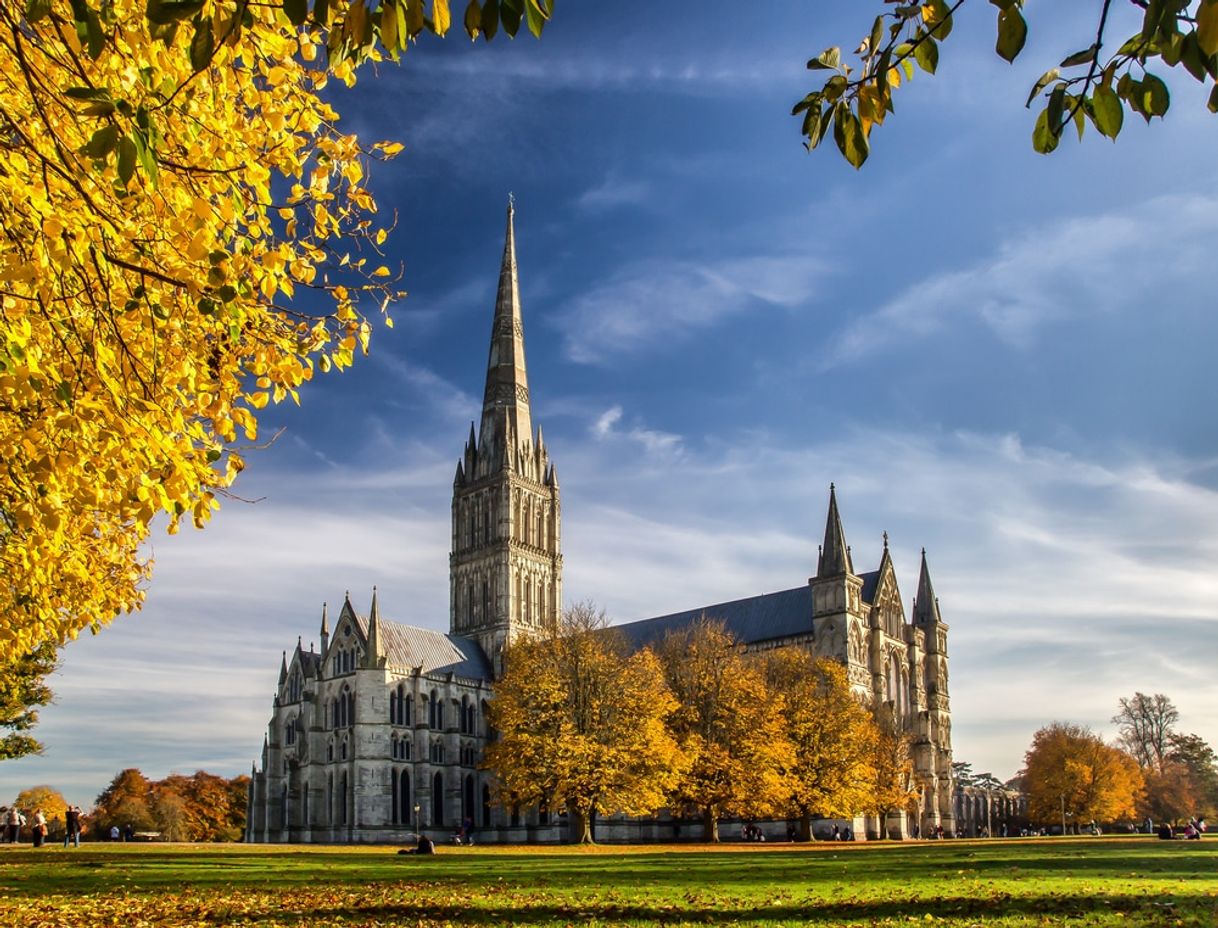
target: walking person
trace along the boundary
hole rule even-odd
[[[32,844],[34,848],[39,848],[43,846],[43,842],[47,832],[47,824],[45,816],[40,809],[36,809],[33,815],[31,832],[32,834]]]
[[[75,847],[79,848],[80,844],[81,821],[82,813],[78,806],[73,805],[69,806],[65,814],[65,834],[64,845],[65,849],[70,846],[70,842],[74,842]]]
[[[8,811],[5,823],[6,836],[7,843],[14,844],[20,840],[20,833],[21,827],[25,824],[25,820],[19,809],[14,805]]]

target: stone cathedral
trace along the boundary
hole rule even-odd
[[[479,841],[557,841],[565,839],[565,818],[542,809],[506,809],[494,803],[492,775],[479,767],[489,732],[486,713],[508,640],[557,616],[562,606],[561,504],[557,472],[530,411],[514,232],[514,208],[509,205],[480,424],[472,426],[452,484],[449,634],[399,623],[382,615],[375,588],[365,615],[346,597],[334,618],[322,607],[319,652],[298,643],[282,660],[266,738],[250,779],[247,842],[400,843],[422,830],[441,842],[465,823],[474,825]],[[912,735],[915,771],[922,805],[882,822],[863,818],[848,823],[858,835],[930,833],[938,826],[954,832],[947,636],[923,553],[916,599],[908,622],[886,538],[876,571],[856,573],[839,514],[836,490],[831,486],[826,526],[814,577],[797,587],[618,626],[640,647],[701,616],[722,621],[749,650],[799,644],[845,664],[854,693],[863,701],[885,703]],[[668,813],[656,819],[608,819],[597,825],[598,840],[670,840],[677,829]],[[770,823],[775,835],[785,834],[785,823]]]

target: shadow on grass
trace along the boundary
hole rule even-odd
[[[246,912],[244,917],[250,924],[299,916],[304,922],[319,918],[388,924],[449,922],[466,925],[582,923],[593,921],[615,923],[717,922],[831,924],[873,924],[891,921],[942,919],[948,920],[1027,919],[1079,919],[1095,914],[1121,919],[1133,918],[1138,925],[1168,917],[1176,924],[1186,917],[1190,924],[1213,925],[1218,917],[1218,901],[1205,894],[1182,893],[1155,899],[1130,894],[1079,898],[1055,894],[1013,897],[1002,894],[986,899],[962,896],[925,900],[870,901],[854,899],[830,903],[816,901],[754,906],[620,903],[566,904],[543,903],[523,906],[428,905],[407,902],[358,906],[340,906],[323,911],[293,908],[289,898],[282,907],[264,913]],[[224,924],[229,913],[202,914],[205,923]]]

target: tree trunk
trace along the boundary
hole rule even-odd
[[[569,836],[573,842],[581,844],[594,844],[591,827],[591,816],[573,804],[568,806],[569,828]]]
[[[703,817],[704,840],[713,843],[719,843],[720,839],[719,832],[719,823],[717,811],[713,806],[708,806],[704,808]]]
[[[805,812],[800,816],[799,829],[799,840],[805,842],[809,842],[813,840],[812,833],[812,825],[811,821],[812,817],[809,812]]]

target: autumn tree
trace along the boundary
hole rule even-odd
[[[394,219],[380,215],[368,186],[368,162],[400,151],[400,143],[366,145],[341,129],[329,83],[355,84],[358,63],[399,56],[424,31],[445,34],[453,20],[447,0],[41,0],[0,3],[0,210],[0,443],[7,461],[0,479],[1,663],[13,661],[43,642],[61,643],[141,605],[151,566],[140,549],[158,512],[172,534],[183,519],[202,528],[244,464],[242,444],[258,440],[258,410],[297,393],[316,372],[345,367],[369,344],[371,319],[399,295],[393,271],[379,259]],[[469,36],[515,33],[522,21],[537,35],[550,15],[552,0],[473,0],[463,21]]]
[[[1197,734],[1173,734],[1170,738],[1169,764],[1181,766],[1187,773],[1196,801],[1196,806],[1189,814],[1218,819],[1218,756],[1210,745]]]
[[[61,792],[47,785],[39,785],[21,791],[12,803],[30,819],[34,812],[40,810],[45,817],[50,831],[54,833],[62,833],[65,826],[65,815],[68,804]]]
[[[559,620],[539,634],[513,640],[506,652],[504,674],[496,683],[489,716],[498,737],[487,747],[486,766],[495,772],[501,795],[517,802],[567,808],[573,836],[583,844],[592,841],[591,822],[595,814],[649,815],[662,806],[684,763],[665,722],[676,707],[655,654],[647,648],[630,655],[623,636],[608,627],[604,613],[587,602],[566,609]]]
[[[42,746],[29,732],[38,722],[38,709],[51,701],[52,693],[45,679],[57,668],[56,651],[50,644],[44,644],[7,662],[0,660],[0,728],[7,731],[0,739],[0,761],[42,752]]]
[[[1086,821],[1110,822],[1135,817],[1138,800],[1143,789],[1143,776],[1135,760],[1127,753],[1105,743],[1103,739],[1086,727],[1070,723],[1055,722],[1036,732],[1025,756],[1024,782],[1031,817],[1045,821],[1054,821],[1064,814],[1077,824]]]
[[[156,823],[153,813],[153,784],[138,768],[128,768],[119,772],[107,787],[97,798],[91,823],[98,837],[106,837],[111,827],[116,826],[122,829],[129,825],[138,831],[154,830]]]
[[[844,666],[832,661],[815,657],[807,648],[785,647],[765,653],[762,659],[768,688],[783,695],[782,716],[793,753],[786,766],[790,813],[800,821],[800,840],[812,840],[811,823],[813,816],[830,818],[851,817],[869,808],[874,774],[873,764],[878,732],[871,717],[851,693]]]
[[[1071,52],[1030,84],[1026,107],[1040,107],[1031,138],[1036,152],[1052,153],[1064,135],[1075,131],[1081,140],[1089,123],[1103,137],[1116,140],[1128,111],[1149,120],[1166,115],[1171,102],[1168,87],[1160,75],[1174,68],[1209,88],[1208,110],[1218,113],[1218,0],[1092,0],[1095,17],[1094,32],[1066,41]],[[894,112],[894,92],[919,71],[933,75],[940,65],[940,49],[952,33],[954,17],[966,0],[915,0],[906,4],[886,0],[851,57],[832,46],[808,62],[809,69],[827,72],[827,79],[794,107],[810,150],[830,136],[849,163],[859,168],[868,156],[872,130]],[[1024,0],[989,0],[996,9],[996,55],[1013,63],[1023,50],[1029,29]],[[1129,4],[1136,8],[1142,27],[1127,37],[1112,35],[1112,8]]]
[[[1119,698],[1119,710],[1112,720],[1118,727],[1118,744],[1134,758],[1142,768],[1162,771],[1167,760],[1171,745],[1171,738],[1179,718],[1179,712],[1170,699],[1164,694],[1147,695],[1137,691],[1132,698]]]
[[[890,704],[883,704],[875,707],[871,713],[876,734],[871,742],[870,769],[872,776],[866,809],[878,815],[882,835],[886,832],[888,818],[918,802],[921,794],[915,780],[911,736],[903,727]]]
[[[721,623],[705,617],[680,630],[668,633],[658,649],[668,683],[679,704],[669,723],[688,764],[673,794],[677,805],[694,807],[703,819],[705,840],[719,841],[718,822],[723,815],[763,817],[784,808],[790,798],[787,774],[795,751],[784,728],[782,697],[770,690],[758,662],[750,659]]]

